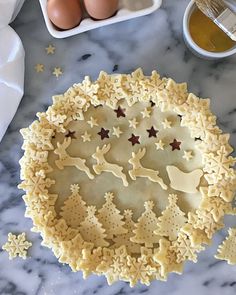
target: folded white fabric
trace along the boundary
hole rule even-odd
[[[24,79],[24,50],[20,39],[13,29],[8,25],[15,17],[19,11],[24,1],[25,0],[0,0],[0,142],[9,124],[14,116],[23,95]]]

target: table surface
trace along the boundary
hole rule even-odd
[[[211,97],[212,109],[218,117],[218,123],[224,131],[232,134],[231,141],[232,145],[236,147],[236,99],[235,95],[236,73],[236,56],[223,61],[207,61],[199,59],[189,52],[183,42],[182,35],[182,17],[188,0],[165,0],[161,9],[151,15],[91,31],[86,33],[62,40],[53,39],[46,30],[39,4],[35,1],[27,0],[13,25],[23,42],[26,53],[26,67],[25,94],[16,115],[0,145],[0,246],[6,242],[8,232],[19,233],[25,231],[33,245],[29,253],[31,257],[25,260],[17,259],[10,261],[6,252],[0,251],[0,294],[58,294],[97,294],[101,295],[114,294],[189,294],[194,295],[217,294],[232,295],[236,293],[236,266],[229,266],[225,262],[215,260],[214,255],[218,245],[226,234],[226,230],[222,230],[214,237],[213,244],[205,251],[200,254],[198,264],[187,262],[182,277],[172,273],[169,277],[168,282],[153,282],[149,287],[139,285],[132,290],[127,283],[119,282],[109,287],[104,277],[91,276],[87,280],[83,280],[81,273],[72,273],[68,266],[60,265],[50,250],[42,246],[40,235],[30,232],[32,221],[24,217],[25,206],[21,196],[23,192],[16,188],[19,181],[19,166],[18,162],[22,155],[21,147],[22,139],[18,129],[28,126],[35,118],[36,112],[44,111],[51,102],[52,94],[63,92],[75,82],[79,82],[86,75],[96,78],[101,69],[110,73],[115,72],[129,72],[138,67],[142,67],[145,73],[149,74],[153,69],[157,69],[161,74],[172,77],[178,81],[188,81],[189,90],[203,97]],[[64,74],[57,80],[52,74],[52,69],[57,66],[62,67]],[[56,51],[54,55],[46,56],[45,49],[49,43],[56,45]],[[33,68],[36,63],[43,63],[46,70],[38,75]],[[236,224],[233,217],[226,217],[226,226]]]

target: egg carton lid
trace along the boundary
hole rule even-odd
[[[88,17],[84,18],[79,25],[72,29],[60,31],[54,26],[48,17],[47,10],[46,11],[47,0],[39,0],[43,14],[47,29],[52,36],[56,38],[64,38],[85,32],[93,29],[123,21],[142,16],[152,13],[160,7],[162,3],[162,0],[121,0],[119,4],[119,8],[116,15],[104,20],[94,20]]]

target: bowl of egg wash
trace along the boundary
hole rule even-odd
[[[192,0],[187,7],[184,14],[183,23],[183,34],[184,40],[188,48],[197,56],[206,59],[210,60],[219,59],[225,58],[231,56],[236,53],[236,42],[230,39],[215,23],[201,12],[197,7],[194,0]]]

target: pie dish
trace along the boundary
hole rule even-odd
[[[51,248],[60,262],[68,264],[73,271],[82,271],[85,278],[91,273],[105,275],[109,284],[119,280],[129,281],[132,287],[138,282],[148,285],[153,279],[166,280],[169,273],[174,272],[181,274],[185,260],[197,261],[197,253],[203,250],[206,245],[210,244],[213,234],[224,226],[222,221],[224,216],[233,212],[232,205],[236,183],[236,174],[233,168],[235,160],[230,154],[233,150],[229,143],[229,134],[224,134],[216,124],[216,118],[209,109],[210,100],[200,98],[188,92],[186,83],[177,83],[169,78],[163,78],[154,70],[150,76],[145,76],[140,68],[132,73],[111,75],[101,72],[97,80],[93,82],[87,76],[80,84],[75,84],[63,94],[54,96],[52,105],[44,112],[37,114],[38,119],[27,128],[21,130],[24,140],[23,146],[24,154],[20,161],[22,183],[18,186],[25,191],[26,217],[30,217],[34,223],[33,231],[39,232],[43,239],[43,245]]]

